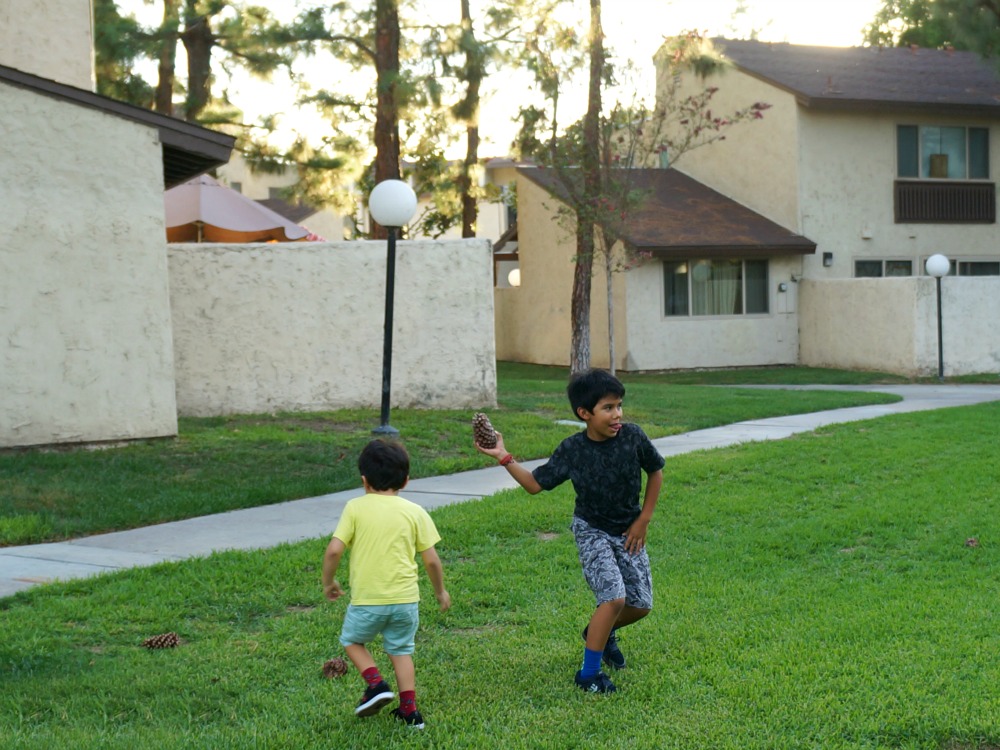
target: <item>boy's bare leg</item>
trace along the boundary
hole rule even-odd
[[[404,655],[389,655],[393,666],[396,678],[398,692],[415,691],[415,668],[412,655],[406,654]]]
[[[628,605],[624,605],[613,627],[620,628],[634,623],[648,615],[650,611],[649,609],[639,608]]]
[[[364,644],[351,644],[345,647],[345,651],[360,674],[370,668],[376,666],[374,659]]]
[[[625,607],[625,599],[615,599],[598,606],[594,612],[588,626],[586,641],[586,647],[593,651],[603,651],[611,631],[618,623]]]

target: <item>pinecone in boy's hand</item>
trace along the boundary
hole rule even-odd
[[[171,632],[158,635],[145,639],[141,645],[149,649],[174,648],[180,643],[176,633]]]
[[[475,442],[480,446],[484,448],[494,448],[497,444],[497,435],[489,419],[485,413],[479,412],[474,415],[472,422]]]
[[[347,662],[342,658],[336,657],[325,662],[323,666],[323,675],[327,678],[338,678],[344,676],[348,669]]]

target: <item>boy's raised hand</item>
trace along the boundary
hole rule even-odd
[[[474,441],[474,446],[479,452],[492,457],[498,460],[504,457],[508,452],[504,445],[502,433],[500,431],[496,431],[497,441],[496,446],[492,448],[485,448]]]

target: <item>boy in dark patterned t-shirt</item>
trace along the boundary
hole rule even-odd
[[[652,606],[652,587],[649,558],[645,548],[646,536],[662,483],[663,458],[639,426],[622,422],[622,402],[626,390],[619,380],[603,370],[590,370],[572,378],[566,390],[575,416],[586,423],[586,429],[563,440],[548,461],[531,472],[516,462],[504,446],[502,433],[497,432],[497,447],[485,448],[476,444],[478,450],[497,459],[530,495],[552,489],[566,481],[572,481],[576,497],[572,526],[584,575],[595,595],[597,606],[583,634],[586,643],[582,668],[576,675],[575,683],[587,692],[615,692],[615,686],[601,669],[601,661],[616,669],[625,668],[625,659],[617,644],[616,630],[647,616]],[[648,476],[641,506],[639,501],[643,470]]]

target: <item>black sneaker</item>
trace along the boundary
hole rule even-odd
[[[395,718],[403,722],[409,727],[416,729],[424,729],[425,726],[423,718],[418,709],[408,714],[403,714],[398,707],[390,712]]]
[[[599,672],[595,675],[589,678],[582,678],[581,672],[577,672],[575,678],[576,685],[586,692],[593,693],[611,693],[616,692],[616,688],[606,674]]]
[[[626,660],[619,647],[617,640],[616,629],[612,629],[603,651],[602,660],[605,665],[616,670],[620,670],[626,668]],[[584,628],[582,635],[584,640],[586,641],[589,626]]]
[[[359,717],[367,717],[377,714],[385,705],[393,700],[395,696],[385,681],[381,681],[375,686],[368,687],[359,703],[355,709],[355,714]]]
[[[614,669],[619,670],[626,668],[626,661],[624,656],[619,648],[617,640],[616,630],[612,629],[603,651],[602,660],[605,664]]]

